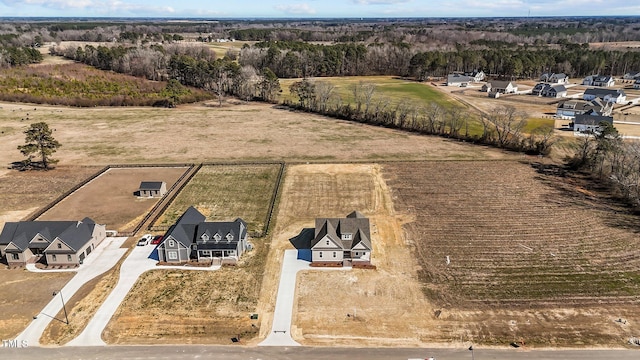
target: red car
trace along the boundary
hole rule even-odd
[[[156,235],[151,242],[151,244],[157,245],[158,244],[162,241],[163,237],[163,235]]]

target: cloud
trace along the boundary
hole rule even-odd
[[[38,6],[44,8],[60,10],[73,9],[82,9],[104,14],[123,13],[148,14],[148,13],[157,14],[174,13],[175,11],[172,7],[166,6],[149,6],[138,4],[128,3],[117,0],[108,0],[104,1],[98,0],[0,0],[0,2],[10,7],[26,5]]]
[[[275,8],[276,10],[281,11],[287,14],[298,15],[308,15],[315,14],[316,10],[304,2],[303,4],[295,4],[277,5]]]
[[[404,3],[410,2],[412,0],[352,0],[353,3],[360,5],[390,5]]]

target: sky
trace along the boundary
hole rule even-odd
[[[640,16],[640,0],[391,0],[200,0],[4,0],[0,0],[0,17],[114,17],[227,18],[320,18],[401,17],[474,17],[569,16],[609,16],[613,15]]]

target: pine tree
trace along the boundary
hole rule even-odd
[[[48,171],[50,165],[57,163],[59,161],[49,157],[62,145],[52,137],[52,132],[47,123],[44,122],[32,123],[29,128],[24,131],[25,135],[25,145],[18,146],[18,150],[24,155],[28,157],[24,164],[31,164],[33,158],[37,155],[39,155],[41,159],[41,167]]]

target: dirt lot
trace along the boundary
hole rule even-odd
[[[140,198],[133,196],[133,192],[138,189],[141,181],[165,181],[168,190],[186,170],[186,167],[144,167],[142,168],[113,168],[108,170],[103,174],[66,198],[41,216],[37,220],[58,220],[81,219],[88,216],[98,223],[106,224],[108,229],[123,231],[131,231],[144,216],[155,204],[159,200],[155,198]]]
[[[61,289],[73,275],[73,273],[57,273],[53,274],[31,273],[21,269],[17,269],[9,270],[4,268],[0,268],[1,289],[0,294],[0,339],[12,339],[22,331],[52,298],[52,293],[57,290]],[[54,316],[57,314],[49,314],[48,315]]]
[[[623,346],[628,338],[640,331],[640,318],[634,310],[640,300],[638,296],[640,260],[636,250],[640,244],[638,218],[629,214],[583,179],[557,176],[550,171],[537,172],[531,165],[509,162],[425,162],[384,165],[385,177],[393,191],[396,209],[406,211],[415,221],[405,225],[406,238],[419,264],[417,277],[423,284],[423,292],[440,312],[438,318],[425,312],[423,316],[432,318],[437,326],[420,338],[425,341],[445,341],[468,340],[491,344],[504,344],[521,339],[531,346],[613,345]],[[422,325],[407,321],[407,327]],[[621,317],[626,323],[613,322]]]

